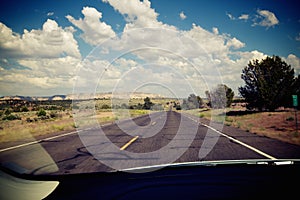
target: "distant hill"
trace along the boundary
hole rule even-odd
[[[65,100],[72,100],[77,99],[81,100],[94,99],[101,99],[122,98],[127,98],[129,97],[135,99],[142,99],[147,97],[152,98],[164,98],[164,96],[158,94],[146,93],[139,92],[131,93],[113,93],[109,92],[111,93],[107,93],[87,94],[83,94],[85,93],[79,94],[58,95],[55,95],[47,97],[40,97],[20,96],[19,95],[13,96],[4,96],[0,97],[0,101],[11,100],[35,101],[46,101]]]

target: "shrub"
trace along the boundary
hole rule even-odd
[[[28,112],[30,110],[25,106],[21,108],[21,112]]]
[[[10,115],[7,115],[1,119],[5,120],[20,120],[22,119],[18,116],[17,115],[9,114]]]
[[[33,122],[34,121],[30,118],[26,118],[26,122],[31,123],[29,122]]]
[[[4,113],[6,115],[10,115],[12,113],[11,109],[6,109]]]
[[[37,113],[38,118],[39,117],[44,116],[46,116],[46,111],[44,109],[40,109]]]
[[[102,109],[110,109],[110,106],[106,104],[103,104],[101,108]]]

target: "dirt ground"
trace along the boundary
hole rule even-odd
[[[228,113],[225,119],[225,125],[237,127],[243,130],[249,131],[249,132],[277,139],[294,144],[300,145],[300,111],[297,112],[297,121],[298,131],[296,128],[296,114],[294,109],[283,109],[285,110],[280,110],[273,112],[263,112],[249,113],[233,111]]]

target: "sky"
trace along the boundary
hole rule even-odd
[[[21,1],[12,0],[0,2],[0,96],[14,95],[31,96],[50,96],[58,94],[68,94],[114,92],[115,94],[125,92],[146,92],[157,93],[168,96],[183,97],[193,93],[203,96],[206,90],[211,90],[218,84],[224,84],[232,88],[238,97],[238,87],[245,85],[241,76],[242,69],[251,61],[275,55],[279,56],[295,70],[295,76],[300,73],[300,22],[299,5],[298,1],[278,0],[260,0],[239,1],[235,0],[221,1],[176,0],[172,1],[162,0],[97,0],[79,1],[63,0],[41,1],[35,0]]]

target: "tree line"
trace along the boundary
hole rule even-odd
[[[187,99],[183,99],[181,106],[180,105],[176,105],[176,110],[182,109],[187,110],[194,109],[198,108],[209,107],[217,109],[221,108],[230,107],[230,106],[233,101],[234,96],[234,92],[231,88],[224,84],[219,84],[211,91],[205,91],[206,99],[207,97],[207,103],[205,103],[201,97],[194,94],[190,94]]]
[[[242,69],[241,77],[244,81],[245,85],[238,88],[239,94],[243,98],[248,110],[269,111],[273,111],[280,107],[293,107],[292,95],[296,95],[300,98],[300,75],[295,76],[295,70],[278,56],[268,56],[261,60],[256,59],[248,62],[250,63]],[[224,84],[218,84],[213,91],[205,91],[206,98],[208,99],[208,103],[206,105],[212,108],[221,108],[230,107],[231,103],[233,102],[234,94],[233,90]],[[181,107],[177,106],[178,109],[190,109],[201,108],[204,104],[202,98],[191,93],[188,98],[183,100]]]

